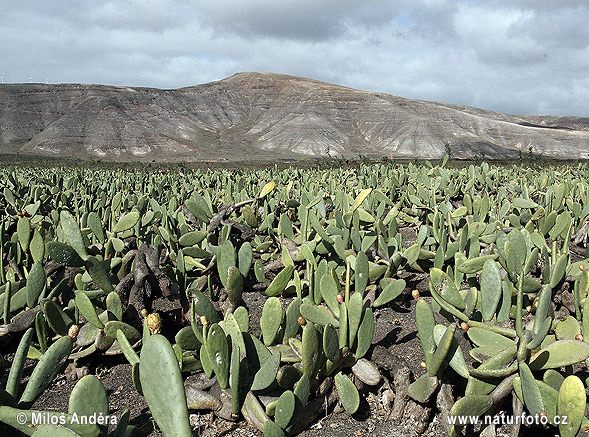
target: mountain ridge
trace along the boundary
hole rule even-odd
[[[469,158],[481,154],[490,159],[509,159],[530,151],[557,159],[589,159],[589,118],[577,117],[509,115],[461,105],[408,99],[390,94],[360,90],[310,79],[273,73],[238,73],[222,80],[176,89],[163,90],[155,88],[81,84],[28,84],[0,86],[0,153],[76,157],[85,159],[187,161],[225,160],[231,161],[315,158],[325,156],[351,158],[361,155],[395,158],[441,158],[449,145],[455,158]]]

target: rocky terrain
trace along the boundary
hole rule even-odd
[[[303,78],[267,73],[240,73],[223,80],[175,90],[73,84],[54,85],[34,84],[0,85],[0,154],[29,154],[88,159],[159,161],[261,161],[281,159],[301,159],[323,157],[355,158],[359,156],[399,158],[441,158],[446,152],[446,145],[450,146],[454,157],[467,159],[482,154],[488,159],[510,159],[530,152],[557,159],[589,159],[589,118],[537,116],[512,116],[463,106],[413,100],[387,94],[362,91]]]

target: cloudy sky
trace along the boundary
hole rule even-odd
[[[589,116],[589,3],[585,0],[208,0],[129,0],[125,1],[67,0],[3,0],[0,12],[0,68],[4,82],[92,83],[167,88],[183,87],[220,79],[242,71],[266,71],[303,76],[365,90],[384,92],[411,98],[462,104],[508,113]]]

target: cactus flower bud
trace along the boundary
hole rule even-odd
[[[412,295],[414,299],[418,300],[420,296],[420,294],[418,290],[417,289],[413,289],[415,290],[412,290]]]
[[[584,271],[585,269],[583,265],[580,265],[579,268],[581,271]]]
[[[145,318],[146,316],[147,318],[148,313],[146,309],[142,309],[141,312],[141,316]]]
[[[306,321],[304,317],[300,316],[297,321],[298,321],[299,325],[304,326],[306,323]]]
[[[72,338],[72,339],[76,339],[77,336],[79,331],[79,326],[75,324],[73,325],[71,325],[68,331],[68,336]]]
[[[469,327],[467,323],[466,322],[462,322],[460,325],[462,330],[465,332],[467,332],[469,329]]]
[[[426,363],[422,361],[420,364],[420,365],[422,368],[426,368]]]
[[[202,325],[204,325],[208,324],[208,319],[207,321],[206,315],[205,317],[204,315],[200,317],[200,321]]]
[[[152,313],[147,316],[146,321],[147,326],[151,334],[159,334],[161,330],[161,319],[158,313]]]
[[[583,335],[581,334],[577,334],[575,337],[576,340],[583,341]]]
[[[344,299],[342,295],[340,293],[339,295],[338,293],[337,298],[338,303],[342,304],[344,301]]]

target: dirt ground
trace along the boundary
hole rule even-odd
[[[321,413],[312,426],[300,434],[304,437],[319,436],[329,437],[364,436],[383,437],[387,436],[412,437],[417,435],[411,424],[392,421],[390,417],[391,405],[383,394],[385,388],[382,383],[375,387],[366,386],[361,390],[363,400],[359,411],[351,416],[337,406]],[[391,366],[404,365],[412,371],[412,380],[425,372],[420,364],[424,358],[417,335],[414,314],[415,301],[408,290],[392,304],[375,312],[376,326],[372,348],[384,348],[390,355],[388,359]],[[131,367],[122,356],[109,357],[97,356],[90,361],[81,364],[88,365],[91,374],[96,374],[102,381],[107,391],[111,413],[119,418],[127,407],[130,411],[130,423],[144,429],[149,436],[160,436],[153,428],[147,404],[134,388],[131,377]],[[262,436],[261,432],[249,426],[244,420],[233,422],[221,419],[206,411],[192,411],[190,417],[194,436]],[[67,412],[69,395],[76,382],[68,380],[62,372],[34,404],[31,409]],[[253,331],[261,313],[264,297],[259,293],[246,293],[243,300],[250,311]],[[430,419],[430,423],[423,435],[428,436],[445,435],[444,431],[434,410]],[[535,429],[521,429],[520,435],[555,436],[555,430]],[[23,376],[23,388],[34,365],[34,361],[28,360]],[[425,281],[407,279],[409,284],[418,284],[419,288],[425,286]],[[385,369],[381,368],[384,377],[392,382],[392,375]],[[1,387],[5,384],[7,372],[6,366],[0,381]],[[10,353],[6,358],[9,362],[12,357]]]
[[[411,373],[411,382],[426,372],[421,364],[424,359],[421,345],[417,335],[414,311],[416,301],[410,293],[416,288],[423,296],[427,294],[427,274],[401,272],[400,276],[406,281],[407,287],[401,296],[385,307],[375,310],[375,330],[372,347],[366,358],[371,359],[379,368],[384,378],[376,387],[361,386],[361,406],[357,413],[350,417],[337,403],[319,414],[311,426],[300,434],[304,437],[385,436],[413,437],[417,435],[415,424],[408,420],[391,418],[392,405],[391,398],[386,394],[389,388],[394,391],[394,372],[400,367],[406,367]],[[122,355],[111,357],[95,354],[85,359],[81,359],[78,366],[87,365],[90,373],[99,376],[107,391],[111,413],[119,418],[125,409],[130,409],[130,424],[141,427],[145,435],[154,436],[162,435],[155,430],[147,405],[142,396],[137,393],[132,382],[131,367]],[[262,436],[261,432],[249,426],[245,421],[231,422],[217,417],[210,411],[191,411],[190,418],[194,436]],[[67,412],[69,396],[76,382],[67,379],[62,372],[31,408],[37,410]],[[248,292],[243,295],[244,304],[249,311],[251,330],[254,334],[259,331],[259,320],[266,297],[257,292]],[[4,366],[0,365],[0,388],[5,386],[10,364],[20,336],[16,336],[11,342],[4,337],[0,343],[5,360]],[[424,436],[446,435],[433,399],[425,408],[433,407],[426,421]],[[536,437],[557,435],[557,429],[536,428],[521,428],[519,435]],[[27,360],[22,379],[21,393],[35,364],[33,360]],[[410,245],[416,233],[411,229],[402,229],[404,243]],[[464,380],[458,377],[453,382],[463,385],[456,391],[455,396],[463,392]],[[509,436],[509,428],[490,435]],[[291,299],[284,299],[283,304],[284,309]],[[511,414],[508,406],[505,414]]]

